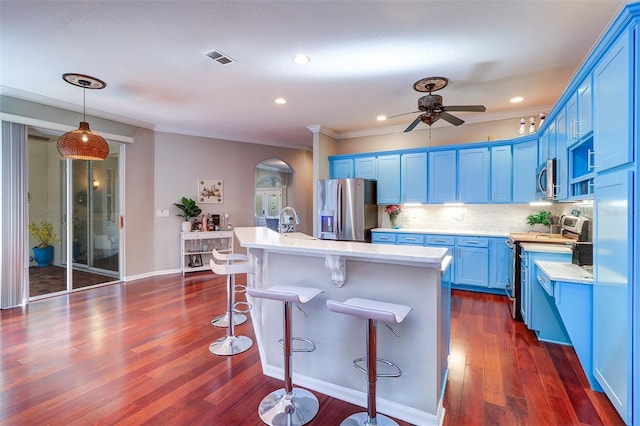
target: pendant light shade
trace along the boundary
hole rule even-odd
[[[85,108],[86,110],[86,97],[83,104],[83,121],[80,122],[78,129],[63,134],[57,141],[57,149],[61,156],[72,159],[102,161],[109,155],[109,149],[108,144],[104,138],[92,132],[86,119]],[[62,76],[65,81],[71,84],[87,89],[101,89],[106,87],[106,83],[96,78],[81,74],[69,73]]]

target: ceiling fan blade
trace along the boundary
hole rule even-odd
[[[423,111],[411,111],[413,112],[409,112],[395,115],[387,117],[387,119],[390,119],[406,115],[411,114],[419,113]]]
[[[445,111],[458,111],[463,112],[461,111],[476,112],[484,112],[486,111],[486,107],[482,105],[460,105],[456,106],[442,106],[442,110]]]
[[[440,119],[441,118],[455,126],[458,126],[464,123],[464,120],[461,120],[461,119],[446,112],[442,112],[440,115]]]
[[[404,131],[404,132],[408,132],[414,129],[421,120],[421,116],[418,116]]]

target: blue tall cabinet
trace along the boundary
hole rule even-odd
[[[633,8],[637,14],[634,20],[618,19],[619,28],[614,25],[605,38],[606,49],[593,70],[593,131],[595,182],[595,236],[593,306],[593,367],[595,377],[627,425],[640,423],[639,346],[640,331],[638,269],[640,265],[638,246],[638,196],[638,162],[634,155],[638,148],[639,125],[638,121],[639,89],[640,40],[638,32],[640,5],[636,4]]]

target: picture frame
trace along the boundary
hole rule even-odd
[[[200,179],[198,182],[198,201],[201,203],[214,203],[221,204],[224,202],[223,191],[224,185],[223,180],[219,179]]]

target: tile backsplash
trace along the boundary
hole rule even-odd
[[[398,223],[402,229],[419,229],[468,231],[479,231],[504,233],[515,232],[526,232],[532,230],[526,219],[528,215],[543,210],[551,211],[556,216],[571,214],[575,210],[579,211],[582,216],[593,218],[593,209],[591,205],[587,205],[568,203],[557,203],[550,206],[531,206],[527,204],[492,204],[452,206],[437,205],[403,206],[403,210],[398,219]],[[380,228],[391,228],[389,217],[384,211],[384,205],[379,208]],[[548,232],[548,227],[540,227],[536,226],[536,230]]]

